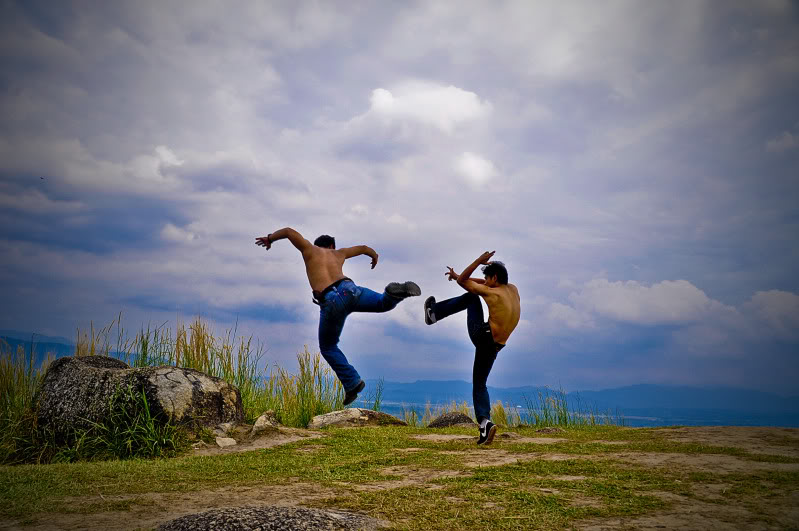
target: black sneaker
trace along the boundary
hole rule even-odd
[[[480,436],[477,444],[479,445],[484,444],[488,445],[492,443],[497,430],[497,426],[489,420],[485,427],[479,429]]]
[[[417,296],[421,295],[421,290],[417,284],[411,281],[408,281],[403,283],[393,282],[389,283],[385,288],[386,293],[394,297],[402,299],[413,296]]]
[[[426,299],[424,304],[425,318],[425,323],[428,325],[432,325],[437,321],[433,307],[436,302],[435,297],[431,296]]]
[[[362,379],[353,390],[345,392],[345,396],[343,401],[343,405],[348,405],[354,401],[357,397],[360,392],[365,388],[365,383]]]

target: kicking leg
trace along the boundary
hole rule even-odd
[[[478,295],[467,292],[460,296],[436,302],[434,297],[429,297],[425,302],[426,316],[431,318],[432,323],[465,310],[469,310],[469,315],[475,314],[471,317],[467,317],[467,321],[477,319],[478,312],[482,323],[482,307]]]
[[[357,300],[353,307],[352,311],[361,312],[379,313],[389,311],[395,308],[400,301],[407,297],[415,295],[409,293],[416,292],[417,295],[421,293],[417,285],[411,282],[407,282],[404,284],[413,284],[413,286],[407,288],[401,288],[390,289],[394,283],[389,284],[383,293],[378,293],[370,289],[358,286],[357,289]],[[403,296],[394,295],[391,293],[399,293],[401,292],[407,294]]]

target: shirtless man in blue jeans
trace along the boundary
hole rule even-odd
[[[473,370],[473,402],[476,416],[480,429],[478,444],[491,444],[498,428],[490,420],[490,400],[486,385],[487,379],[498,353],[505,345],[508,339],[518,324],[520,317],[520,299],[518,289],[513,284],[509,284],[507,270],[502,262],[490,261],[495,251],[483,253],[459,275],[450,266],[445,274],[450,281],[455,280],[468,293],[436,303],[435,297],[429,297],[424,304],[426,324],[431,325],[440,320],[461,311],[467,310],[467,329],[471,340],[475,347],[475,356]],[[483,265],[484,279],[470,277],[479,265]],[[483,312],[480,297],[486,302],[489,314],[488,322],[484,321]]]
[[[393,309],[404,298],[421,295],[420,287],[413,282],[389,283],[382,294],[357,285],[342,273],[342,268],[345,260],[356,256],[365,255],[370,257],[372,270],[377,265],[378,255],[372,248],[365,245],[336,249],[334,237],[322,235],[312,244],[294,229],[287,227],[256,239],[256,244],[269,250],[273,242],[287,238],[302,255],[315,303],[320,306],[320,315],[318,335],[321,354],[334,371],[345,389],[344,405],[351,404],[366,385],[337,345],[347,316],[353,312],[385,312]]]

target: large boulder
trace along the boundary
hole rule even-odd
[[[349,408],[313,417],[308,425],[308,429],[318,429],[329,426],[342,427],[354,427],[372,425],[376,426],[381,425],[392,425],[407,426],[407,423],[385,413],[372,410],[357,408]]]
[[[437,417],[430,422],[428,426],[430,428],[440,428],[456,426],[467,426],[472,427],[476,425],[470,417],[464,413],[455,411],[456,412],[447,412]]]
[[[243,410],[239,389],[220,379],[195,370],[168,366],[137,368],[131,368],[122,361],[107,356],[60,357],[50,365],[44,377],[37,399],[37,413],[40,426],[49,427],[58,435],[65,435],[73,428],[88,428],[92,422],[100,423],[107,419],[110,401],[116,396],[117,400],[130,401],[129,390],[138,395],[144,392],[151,413],[183,425],[213,427],[223,422],[242,422]],[[124,408],[132,404],[122,403]]]

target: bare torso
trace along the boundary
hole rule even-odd
[[[489,324],[491,328],[494,341],[504,345],[518,324],[520,317],[520,298],[518,290],[514,284],[505,284],[495,287],[491,287],[489,293],[482,296],[485,301],[489,311]]]
[[[310,246],[304,250],[302,254],[306,269],[307,276],[312,290],[320,292],[335,282],[345,277],[342,270],[346,256],[339,250],[324,248],[316,246]]]

